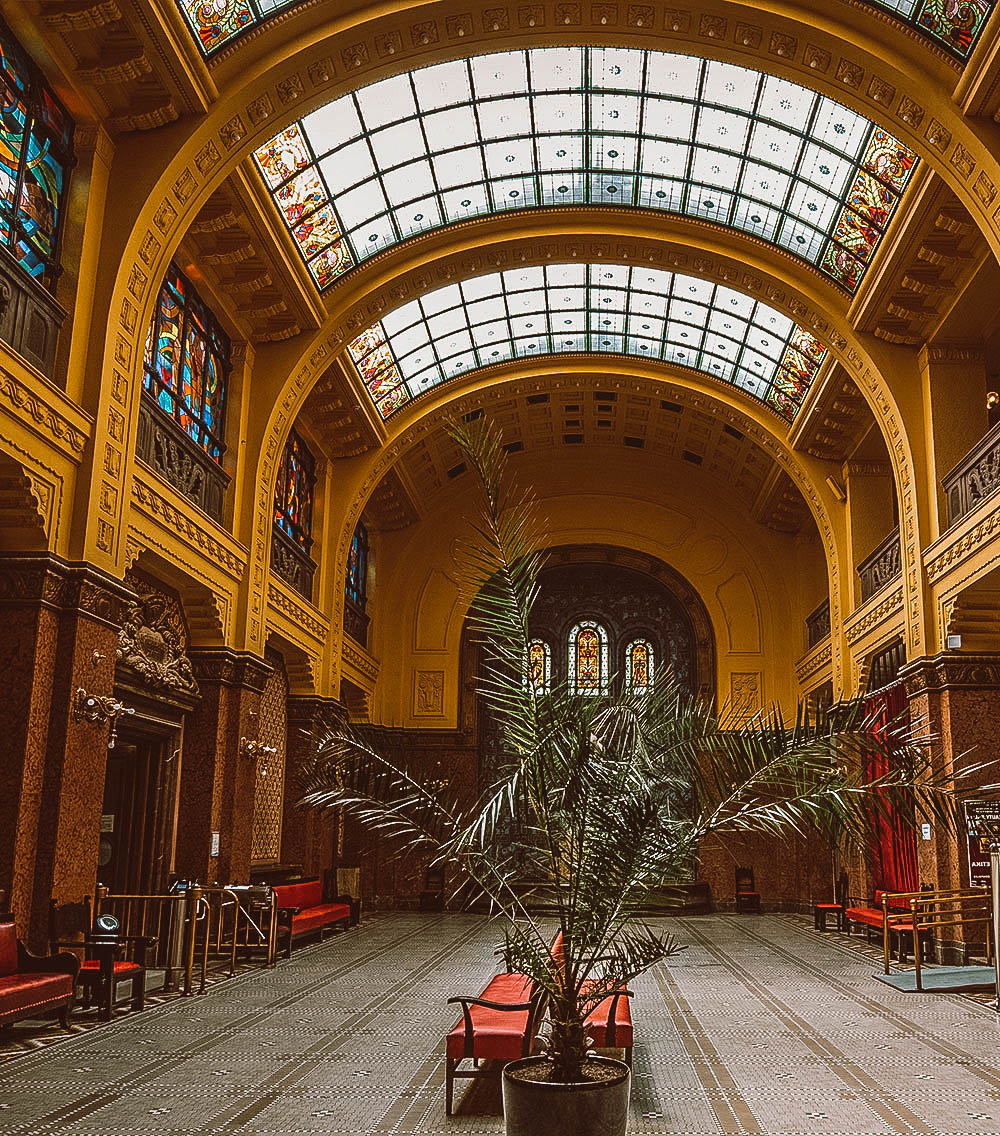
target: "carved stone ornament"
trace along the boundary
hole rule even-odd
[[[165,598],[157,593],[149,593],[126,605],[123,624],[119,633],[116,659],[118,664],[130,669],[152,687],[194,694],[199,692],[190,661],[184,652],[181,638],[173,625]]]

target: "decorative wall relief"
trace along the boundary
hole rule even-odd
[[[414,716],[441,716],[444,712],[444,671],[415,671],[414,702]]]
[[[146,581],[129,573],[125,580],[137,593],[136,600],[125,605],[116,654],[116,663],[140,677],[146,685],[161,690],[197,694],[198,686],[187,653],[187,631],[178,599],[155,589]]]

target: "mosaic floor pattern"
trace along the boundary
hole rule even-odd
[[[255,970],[216,985],[202,996],[171,1001],[0,1063],[0,1136],[341,1136],[420,1136],[502,1133],[498,1095],[482,1082],[459,1088],[454,1118],[444,1118],[442,1038],[456,1016],[444,999],[457,993],[477,993],[493,969],[497,930],[476,916],[397,914],[372,915],[358,928],[301,950],[272,970]],[[631,1134],[823,1136],[990,1136],[1000,1130],[1000,1022],[992,1009],[957,995],[906,995],[873,980],[873,960],[793,916],[716,916],[670,920],[672,931],[689,949],[634,983],[636,1035]]]

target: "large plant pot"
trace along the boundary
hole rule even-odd
[[[631,1075],[629,1067],[624,1062],[602,1057],[592,1057],[588,1060],[604,1066],[614,1075],[609,1080],[572,1083],[555,1083],[519,1079],[518,1071],[545,1062],[545,1057],[530,1057],[509,1063],[503,1070],[502,1085],[506,1136],[624,1136],[627,1130]]]

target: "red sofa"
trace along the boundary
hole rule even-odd
[[[79,967],[79,960],[73,955],[65,952],[47,956],[36,956],[29,952],[17,938],[14,922],[0,922],[0,1028],[20,1019],[40,1017],[53,1010],[57,1011],[60,1022],[64,1028],[68,1025],[68,1016],[73,1000],[73,987]]]
[[[329,903],[323,902],[321,881],[317,879],[308,880],[274,886],[276,902],[279,935],[286,938],[286,957],[290,956],[292,940],[305,935],[316,933],[321,934],[326,927],[341,925],[345,929],[357,922],[357,909],[348,896],[339,896]]]

